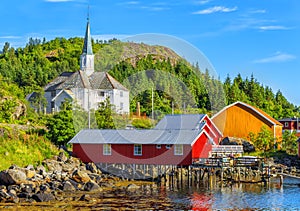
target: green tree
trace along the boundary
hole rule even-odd
[[[106,98],[106,100],[102,102],[99,103],[99,107],[95,112],[95,116],[97,124],[99,129],[115,129],[116,127],[114,121],[113,114],[114,114],[113,110],[113,106],[110,102],[110,98]]]
[[[296,154],[297,152],[297,141],[298,137],[296,135],[296,131],[293,131],[291,132],[287,130],[285,130],[283,134],[282,147],[283,150],[287,152],[285,153],[292,154]]]
[[[73,121],[72,104],[70,101],[66,101],[62,103],[60,107],[60,111],[49,118],[46,125],[49,131],[48,132],[48,137],[54,144],[59,145],[66,145],[69,140],[75,136],[75,131]]]
[[[265,152],[273,149],[275,145],[275,141],[276,141],[273,136],[271,131],[266,128],[268,127],[264,126],[263,125],[259,133],[256,135],[254,143],[255,148]]]

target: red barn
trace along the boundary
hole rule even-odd
[[[184,166],[192,164],[194,159],[207,158],[211,150],[212,146],[218,144],[222,135],[212,122],[207,115],[167,115],[159,122],[155,128],[148,130],[96,130],[85,129],[80,131],[70,142],[73,146],[73,154],[78,157],[84,162],[105,163],[140,164],[167,165],[182,165]]]

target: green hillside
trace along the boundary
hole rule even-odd
[[[253,76],[242,78],[241,74],[233,78],[227,77],[224,82],[210,76],[208,70],[200,70],[197,64],[193,66],[183,59],[170,49],[162,46],[151,46],[144,44],[126,43],[115,40],[107,41],[93,41],[93,48],[95,55],[95,70],[100,71],[107,71],[129,89],[131,94],[130,105],[131,112],[135,112],[137,101],[141,106],[141,112],[150,115],[152,110],[151,101],[153,88],[155,117],[159,118],[164,114],[171,113],[173,108],[175,113],[203,113],[212,114],[227,105],[239,100],[253,105],[265,111],[276,119],[286,117],[299,116],[299,108],[288,101],[279,90],[275,94],[270,87],[261,85]],[[54,115],[45,115],[41,113],[35,113],[28,105],[25,96],[34,91],[41,95],[39,99],[42,103],[43,87],[52,80],[63,72],[71,72],[79,70],[79,60],[83,43],[83,38],[58,38],[49,41],[36,39],[30,39],[27,45],[23,48],[13,49],[7,42],[4,46],[0,55],[0,159],[6,162],[1,163],[0,169],[6,168],[13,163],[20,165],[35,163],[56,153],[57,149],[49,140],[56,144],[65,143],[76,133],[73,127],[59,127],[63,125],[72,124],[72,110],[65,104],[66,109]],[[136,126],[147,127],[152,125],[147,119],[139,122],[133,122]],[[101,116],[111,112],[106,110],[97,113]],[[111,124],[112,128],[117,127]],[[50,132],[55,129],[55,133]]]

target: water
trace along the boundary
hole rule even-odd
[[[231,186],[223,187],[207,188],[203,187],[195,189],[187,189],[179,191],[169,191],[168,196],[171,200],[175,209],[207,210],[296,210],[300,209],[300,187],[297,185],[286,185],[280,186],[277,182],[273,182],[265,187],[264,185],[258,184],[235,184]]]
[[[279,186],[279,181],[273,181],[265,186],[262,184],[245,184],[245,183],[229,185],[230,184],[221,186],[219,182],[212,185],[204,182],[196,187],[175,188],[177,187],[170,188],[164,185],[158,186],[154,184],[147,184],[136,190],[132,191],[128,191],[123,188],[114,190],[95,193],[87,193],[92,196],[92,200],[86,201],[80,201],[79,198],[83,193],[74,192],[73,201],[68,202],[64,201],[57,201],[46,203],[30,203],[18,204],[17,207],[26,210],[33,210],[37,208],[44,210],[124,210],[197,210],[201,211],[210,210],[264,210],[300,210],[300,186],[296,184]],[[7,204],[0,205],[0,210],[3,208],[15,208],[16,204],[7,205]]]

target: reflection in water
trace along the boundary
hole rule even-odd
[[[69,193],[72,194],[78,194],[72,196],[75,200],[69,203],[61,202],[50,202],[46,204],[33,204],[31,203],[19,205],[26,210],[33,210],[37,205],[39,209],[43,209],[72,210],[84,209],[91,210],[118,210],[122,209],[131,210],[196,210],[200,211],[213,210],[224,210],[228,211],[235,210],[296,210],[300,208],[300,189],[298,185],[287,185],[279,186],[277,182],[270,183],[266,187],[262,184],[226,184],[222,186],[218,183],[209,184],[209,182],[202,182],[189,188],[185,183],[183,187],[175,186],[171,187],[163,185],[158,186],[151,183],[130,191],[125,188],[113,189],[102,192],[89,193],[91,200],[85,201],[80,201],[81,193]],[[0,209],[6,207],[0,204]]]
[[[173,206],[177,208],[195,210],[283,210],[300,209],[300,201],[295,199],[300,199],[300,188],[296,185],[289,185],[279,186],[277,182],[272,182],[266,186],[262,184],[235,184],[222,187],[217,185],[212,189],[205,185],[198,187],[188,188],[186,187],[180,190],[168,192],[168,197],[173,201]]]

